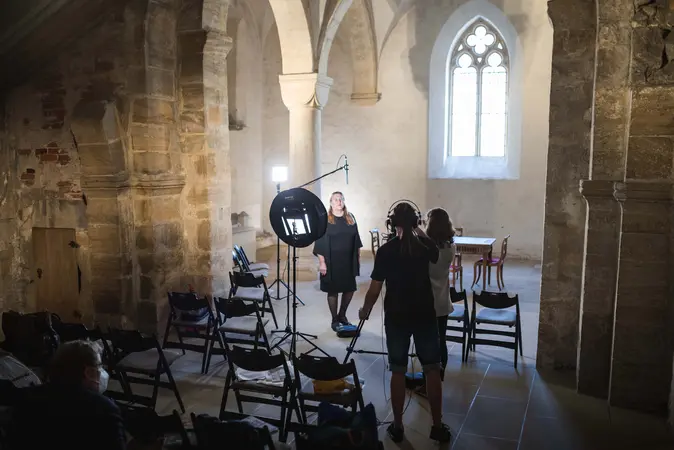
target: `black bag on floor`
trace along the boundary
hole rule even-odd
[[[378,450],[383,448],[383,444],[378,440],[377,421],[375,410],[373,404],[368,404],[363,411],[353,413],[337,406],[327,403],[320,403],[319,408],[318,426],[304,436],[298,435],[296,441],[297,450],[312,450],[316,449],[327,450]]]
[[[41,367],[46,365],[54,354],[59,344],[59,338],[52,325],[52,320],[60,320],[57,316],[48,312],[41,312],[25,314],[14,311],[10,311],[2,313],[2,329],[5,336],[5,340],[2,345],[3,349],[13,354],[15,358],[30,367]]]

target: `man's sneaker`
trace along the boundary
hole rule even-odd
[[[438,426],[432,426],[430,434],[430,439],[440,442],[450,442],[452,435],[449,426],[443,423]]]
[[[342,325],[339,320],[336,319],[332,321],[331,327],[334,332],[337,332],[338,330]]]
[[[391,423],[387,428],[387,433],[391,439],[395,443],[399,443],[403,441],[404,437],[404,428],[395,424],[396,423]]]

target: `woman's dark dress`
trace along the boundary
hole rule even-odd
[[[357,291],[356,278],[359,274],[359,265],[358,250],[363,246],[359,234],[357,224],[348,225],[344,217],[335,217],[335,224],[328,223],[326,234],[315,243],[313,254],[324,256],[327,269],[326,276],[320,275],[320,290],[327,293],[337,293],[352,292]]]

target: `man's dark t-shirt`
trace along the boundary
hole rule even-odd
[[[379,248],[377,252],[371,278],[376,281],[386,282],[386,292],[384,302],[385,320],[390,323],[435,320],[434,298],[429,275],[429,263],[436,263],[439,255],[438,248],[430,239],[419,237],[422,244],[414,256],[401,252],[401,241],[397,236]]]

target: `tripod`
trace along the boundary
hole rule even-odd
[[[281,260],[280,255],[280,239],[277,234],[277,276],[275,280],[269,287],[270,289],[277,285],[277,290],[276,297],[271,297],[276,300],[281,300],[280,294],[281,286],[285,287],[287,292],[286,298],[288,311],[290,307],[289,299],[289,295],[291,291],[290,287],[285,281],[280,278],[280,264]],[[286,264],[286,272],[289,268],[290,262],[290,252],[288,251],[287,259]],[[276,187],[277,189],[277,196],[280,192],[280,183],[277,183]],[[297,296],[297,299],[304,307],[305,303]],[[271,333],[283,331],[285,330],[275,330]],[[293,289],[292,293],[295,294]]]
[[[314,351],[318,351],[327,356],[331,356],[311,341],[309,339],[316,339],[317,336],[299,332],[297,330],[297,304],[299,299],[295,293],[296,291],[296,286],[297,256],[296,247],[292,246],[293,255],[292,260],[293,261],[292,268],[292,290],[288,290],[288,298],[289,300],[291,291],[293,299],[292,302],[292,325],[288,324],[284,330],[286,334],[270,349],[272,350],[281,346],[281,344],[289,338],[291,339],[290,346],[289,355],[294,356],[296,355],[296,347],[298,338],[302,339],[312,347],[306,354],[308,354]],[[293,234],[296,235],[296,226],[293,224]],[[271,333],[278,332],[282,330],[275,330]],[[290,311],[288,308],[288,316]]]

